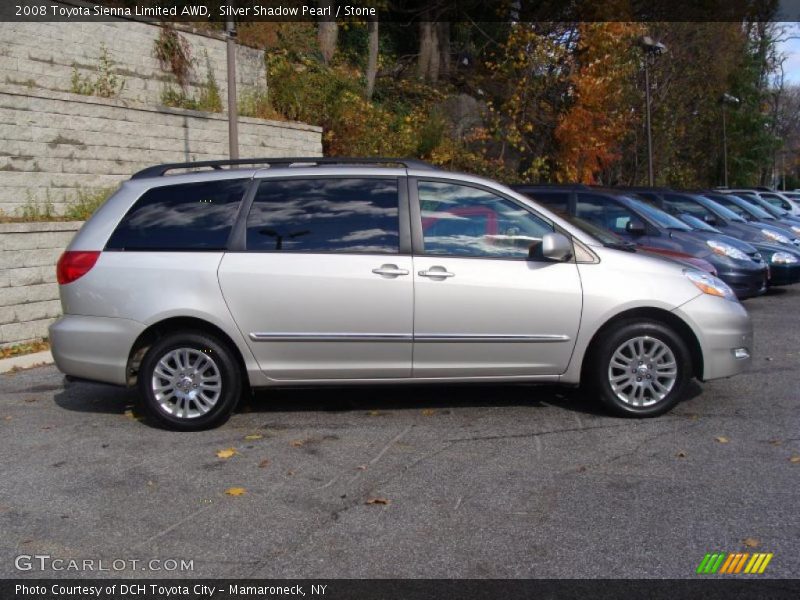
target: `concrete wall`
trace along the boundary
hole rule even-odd
[[[220,114],[149,106],[95,97],[6,85],[0,88],[0,210],[14,216],[26,202],[53,202],[58,212],[83,189],[114,186],[137,170],[156,163],[226,158],[228,153],[227,117]],[[245,157],[286,156],[318,156],[322,155],[321,128],[298,123],[239,118],[240,156]]]
[[[47,336],[47,327],[61,312],[56,280],[55,265],[59,256],[80,226],[82,222],[50,222],[46,223],[22,223],[0,224],[0,347],[32,340]]]
[[[161,26],[128,19],[114,19],[104,22],[0,22],[0,84],[18,85],[55,91],[72,92],[73,66],[82,77],[96,78],[102,47],[106,48],[113,65],[113,71],[125,84],[118,98],[152,106],[160,104],[164,86],[177,87],[173,74],[163,71],[152,49],[161,32]],[[194,34],[178,30],[188,43],[194,63],[187,92],[196,96],[206,79],[209,65],[219,88],[221,97],[226,99],[226,44],[220,36]],[[263,52],[244,46],[237,46],[237,91],[266,90],[267,83]],[[71,3],[44,0],[36,4],[50,5]]]

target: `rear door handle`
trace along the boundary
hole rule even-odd
[[[434,266],[427,270],[423,270],[418,272],[419,276],[431,278],[447,278],[454,277],[455,274],[447,271],[444,267],[438,266]]]
[[[385,264],[380,267],[372,270],[372,273],[379,275],[383,277],[395,277],[407,275],[409,274],[409,270],[398,268],[397,265],[391,264]]]

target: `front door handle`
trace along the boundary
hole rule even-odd
[[[385,264],[380,267],[373,269],[372,273],[379,275],[383,277],[396,277],[410,274],[409,271],[405,269],[398,268],[397,265],[391,264]]]
[[[423,270],[418,272],[419,276],[431,278],[443,278],[441,279],[453,277],[456,275],[455,274],[447,271],[444,267],[440,266],[434,266],[427,270]]]

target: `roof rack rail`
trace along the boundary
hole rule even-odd
[[[200,161],[179,163],[168,163],[152,166],[139,171],[132,175],[130,179],[139,179],[163,176],[170,171],[179,169],[210,168],[214,170],[220,170],[224,167],[230,167],[242,165],[290,166],[353,165],[379,165],[388,164],[401,165],[406,168],[431,169],[436,169],[436,167],[427,162],[416,159],[386,158],[323,157],[278,157],[274,158],[262,158]]]

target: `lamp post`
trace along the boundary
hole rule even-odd
[[[232,16],[229,16],[226,23],[227,86],[228,121],[229,139],[229,158],[233,160],[239,158],[238,137],[238,115],[236,85],[235,62],[235,39],[237,34],[234,20]]]
[[[727,126],[726,107],[729,105],[736,106],[740,102],[739,98],[727,93],[723,93],[719,99],[722,109],[723,148],[723,186],[728,188],[728,165],[727,142]]]
[[[654,41],[650,36],[643,36],[638,40],[638,44],[645,54],[644,71],[645,75],[646,101],[646,125],[647,137],[648,159],[648,183],[650,187],[654,187],[653,151],[652,146],[651,107],[651,97],[649,73],[649,65],[654,61],[656,56],[666,52],[667,48],[663,43]]]

